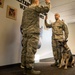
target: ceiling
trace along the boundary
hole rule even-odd
[[[68,23],[72,23],[75,22],[75,0],[51,0],[51,6],[52,4],[51,12],[55,14],[55,13],[59,13],[61,17],[64,21]],[[46,0],[40,0],[41,4],[42,4],[46,3],[44,1]]]

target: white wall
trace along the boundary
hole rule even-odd
[[[20,41],[21,43],[20,39],[21,40],[20,28],[22,16],[23,11],[24,10],[20,9],[19,2],[18,2],[15,0],[5,0],[4,5],[4,7],[2,8],[0,8],[0,66],[5,65],[17,63],[21,62],[20,61],[20,57],[21,53],[20,55],[21,51],[21,46]],[[17,20],[16,21],[8,18],[6,18],[6,13],[7,5],[11,6],[17,9]]]
[[[68,41],[69,39],[68,44],[73,54],[75,55],[75,23],[69,23],[68,26],[69,32],[69,36]]]

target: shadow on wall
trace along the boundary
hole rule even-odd
[[[12,26],[5,34],[5,43],[8,45],[12,44],[16,39],[16,32],[15,34],[16,30],[16,29],[14,25],[12,25]]]
[[[9,25],[5,26],[6,25],[2,26],[4,25],[0,26],[0,56],[1,54],[0,61],[0,65],[4,65],[6,62],[6,64],[10,64],[12,62],[13,63],[15,59],[16,61],[15,57],[16,59],[17,55],[16,58],[14,52],[15,54],[15,49],[16,35],[16,26],[12,24],[13,25]],[[16,53],[17,53],[17,52],[16,51]]]
[[[14,25],[9,25],[11,26],[7,25],[7,26],[4,30],[3,28],[1,35],[2,33],[2,38],[1,38],[4,46],[5,48],[11,45],[15,42],[16,38],[16,26]]]

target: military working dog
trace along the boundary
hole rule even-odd
[[[61,53],[61,57],[59,65],[59,67],[60,69],[63,65],[63,61],[64,63],[64,67],[65,65],[64,69],[67,69],[69,67],[67,66],[74,67],[75,63],[75,61],[72,54],[70,49],[66,49],[66,45],[68,44],[66,44],[68,40],[64,40],[62,41],[58,41],[60,44],[60,49],[62,50]]]

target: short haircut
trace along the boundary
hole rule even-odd
[[[55,16],[60,16],[60,14],[59,13],[55,13]]]

